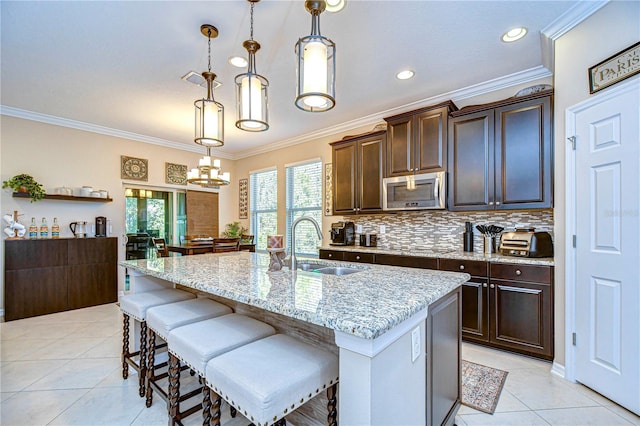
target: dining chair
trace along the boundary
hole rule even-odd
[[[166,242],[164,238],[152,238],[153,244],[157,251],[158,256],[161,257],[168,257],[169,255],[168,246],[167,248]]]
[[[239,251],[240,245],[240,238],[213,238],[212,247],[213,253],[230,252],[235,251]]]

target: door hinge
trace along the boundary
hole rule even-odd
[[[576,239],[576,235],[573,235],[572,238],[572,242],[573,248],[576,248],[577,243]]]
[[[574,333],[576,332],[572,333],[572,342],[573,346],[576,346],[576,333]]]
[[[568,140],[572,145],[572,150],[575,150],[576,148],[576,136],[572,136],[567,138]]]

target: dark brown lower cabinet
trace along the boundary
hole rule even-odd
[[[103,238],[40,240],[5,240],[5,280],[4,284],[5,320],[7,321],[107,303],[117,302],[117,237]]]

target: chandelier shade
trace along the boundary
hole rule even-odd
[[[320,35],[320,15],[325,9],[326,5],[324,1],[309,0],[305,1],[305,8],[312,16],[312,27],[310,35],[300,38],[296,44],[295,49],[297,57],[297,81],[295,105],[304,111],[315,112],[322,112],[332,109],[335,105],[335,71],[336,67],[335,44],[329,39]]]
[[[213,159],[211,155],[211,147],[207,147],[207,155],[200,159],[197,168],[194,168],[187,172],[187,181],[190,183],[199,185],[208,188],[215,188],[230,184],[230,172],[222,172],[221,167],[221,163],[219,159]]]
[[[214,96],[213,84],[216,76],[211,70],[211,38],[217,37],[218,31],[213,25],[206,24],[201,26],[201,30],[202,34],[208,37],[208,71],[203,72],[202,77],[207,81],[207,97],[194,102],[195,110],[195,133],[194,142],[207,147],[218,147],[224,145],[224,108],[222,104],[215,101]]]

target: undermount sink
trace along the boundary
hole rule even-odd
[[[356,273],[362,271],[361,269],[350,268],[346,267],[326,267],[314,270],[314,272],[318,272],[323,274],[332,275],[346,275]]]
[[[338,275],[336,276],[346,275],[359,272],[363,269],[350,268],[348,267],[334,267],[321,264],[317,263],[299,263],[297,268],[303,271],[315,272],[328,275]]]

